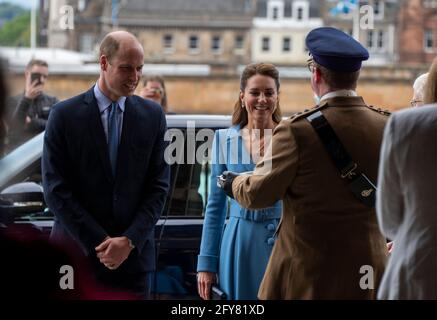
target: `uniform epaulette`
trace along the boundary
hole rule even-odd
[[[293,122],[302,118],[306,117],[315,112],[322,109],[327,105],[325,104],[321,105],[323,106],[316,106],[310,109],[306,109],[302,112],[295,113],[295,114],[291,116],[289,120],[292,122]]]
[[[391,115],[391,112],[388,110],[384,110],[380,108],[376,108],[376,107],[370,105],[366,105],[366,107],[374,111],[384,115],[389,116]]]

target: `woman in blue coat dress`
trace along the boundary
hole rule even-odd
[[[281,119],[279,104],[279,73],[273,64],[258,63],[247,66],[243,72],[240,83],[240,92],[238,101],[235,105],[232,120],[233,126],[228,129],[216,130],[212,150],[212,166],[210,182],[211,187],[206,210],[197,268],[198,274],[198,287],[199,295],[204,299],[210,299],[211,285],[216,282],[226,294],[228,299],[239,299],[252,300],[257,299],[257,294],[274,242],[274,234],[281,215],[281,202],[276,203],[273,207],[257,210],[251,210],[243,208],[234,200],[227,197],[223,190],[217,187],[217,176],[221,175],[223,171],[231,171],[241,173],[253,170],[257,161],[261,159],[268,144],[274,128]],[[225,219],[229,211],[229,219],[225,228]]]

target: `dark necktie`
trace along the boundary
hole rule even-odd
[[[115,102],[113,102],[110,107],[109,115],[108,120],[108,141],[109,155],[113,176],[115,178],[118,150],[118,139],[119,135],[118,128],[118,119],[117,114],[118,104]]]

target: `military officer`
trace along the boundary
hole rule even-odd
[[[263,159],[257,165],[253,174],[240,176],[225,171],[218,183],[243,206],[252,209],[268,207],[280,199],[284,200],[282,218],[276,234],[277,238],[258,295],[259,299],[374,299],[386,264],[387,252],[385,241],[379,230],[374,207],[374,197],[381,140],[388,113],[367,105],[355,91],[362,61],[369,59],[369,53],[361,44],[345,33],[334,28],[324,27],[312,30],[307,36],[306,45],[310,54],[308,65],[311,75],[311,87],[318,101],[317,106],[281,122],[274,131],[270,148]],[[326,129],[326,122],[331,130],[320,131],[312,122],[316,119],[316,124]]]

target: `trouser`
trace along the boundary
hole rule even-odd
[[[98,276],[97,275],[97,280],[111,291],[120,291],[124,292],[131,293],[136,296],[140,299],[150,299],[153,272],[146,272],[142,273],[130,274],[122,273],[117,270],[109,270]]]

